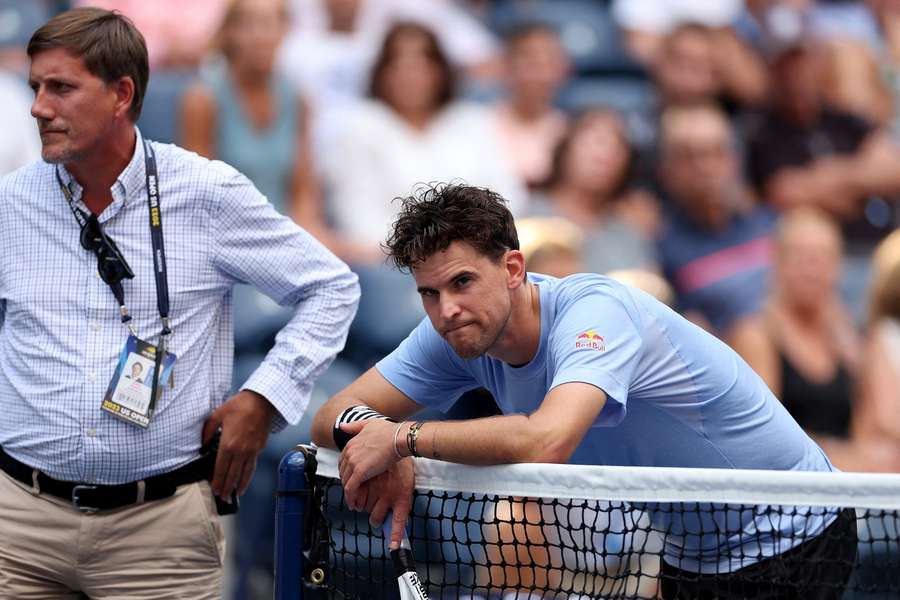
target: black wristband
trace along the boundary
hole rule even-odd
[[[345,409],[337,418],[334,424],[333,431],[333,439],[338,450],[342,450],[354,435],[347,433],[339,428],[342,424],[365,420],[376,419],[380,419],[392,422],[396,422],[395,420],[385,416],[371,408],[364,405],[358,405]]]

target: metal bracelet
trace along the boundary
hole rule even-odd
[[[401,429],[406,422],[402,421],[398,424],[393,437],[393,443],[392,447],[396,456],[398,460],[404,458],[398,449],[397,444],[399,434]]]
[[[409,429],[407,433],[407,445],[411,456],[420,457],[420,455],[417,450],[416,445],[420,429],[424,426],[424,421],[416,421]]]

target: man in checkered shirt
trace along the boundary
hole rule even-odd
[[[148,80],[147,53],[143,38],[130,21],[115,12],[85,8],[60,14],[36,31],[29,44],[30,84],[35,93],[32,113],[40,127],[43,160],[0,179],[0,439],[0,598],[76,598],[81,596],[128,598],[220,598],[224,543],[214,495],[226,502],[246,489],[270,431],[300,420],[313,384],[342,347],[359,298],[356,276],[313,237],[276,212],[245,177],[224,163],[209,161],[175,146],[147,142],[135,126]],[[249,283],[295,312],[266,359],[237,393],[229,398],[233,346],[231,292],[236,283]],[[109,414],[104,396],[123,371],[129,347],[158,343],[165,325],[168,352],[178,357],[145,429]],[[212,440],[221,431],[218,455],[200,453],[202,442]],[[147,386],[165,370],[159,360],[143,375]],[[163,244],[151,233],[160,217]],[[160,212],[151,209],[157,187]],[[132,320],[123,324],[123,304]]]

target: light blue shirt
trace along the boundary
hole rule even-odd
[[[568,382],[590,383],[607,393],[607,403],[572,457],[572,463],[604,465],[830,471],[831,465],[819,447],[798,426],[751,368],[729,347],[646,294],[599,275],[576,275],[561,280],[531,273],[528,278],[539,286],[541,307],[541,337],[536,356],[525,366],[514,367],[486,355],[469,361],[459,358],[425,319],[397,350],[376,365],[380,374],[417,403],[447,410],[463,391],[482,386],[490,390],[504,414],[534,412],[551,389]],[[661,510],[654,518],[673,534],[667,538],[667,554],[674,564],[680,555],[682,568],[713,571],[723,556],[715,535],[679,537],[678,530],[691,525],[689,516],[676,523]],[[743,546],[751,564],[754,556],[769,556],[820,532],[826,523],[820,518],[773,521],[765,510],[754,525],[763,541],[761,548]],[[695,515],[707,531],[716,532],[714,521],[723,515]],[[730,571],[742,565],[718,565]],[[734,546],[737,540],[733,538],[723,543]],[[782,540],[779,534],[794,532]]]
[[[197,458],[203,420],[229,396],[233,352],[231,290],[239,282],[251,284],[282,305],[294,307],[294,316],[281,332],[266,359],[242,387],[262,394],[277,408],[276,427],[298,422],[305,410],[313,383],[343,346],[359,295],[356,275],[311,236],[277,212],[243,175],[224,163],[212,162],[173,145],[153,143],[157,158],[172,326],[169,350],[179,358],[174,368],[174,388],[166,387],[146,432],[101,412],[100,405],[128,335],[112,293],[97,273],[97,258],[79,245],[79,228],[58,185],[53,166],[40,161],[0,179],[0,245],[5,259],[0,264],[0,444],[11,456],[58,479],[108,484],[122,483],[168,471]],[[113,200],[98,219],[130,263],[136,278],[123,282],[126,300],[138,337],[156,344],[161,326],[153,270],[142,138],[139,133],[133,158],[112,187]],[[60,166],[60,172],[84,211],[79,184]]]

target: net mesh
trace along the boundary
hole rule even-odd
[[[740,472],[712,472],[704,470],[522,465],[481,469],[420,460],[417,466],[417,490],[408,529],[418,571],[432,598],[536,599],[541,598],[900,598],[900,477],[888,475]],[[367,515],[347,509],[331,452],[321,450],[307,518],[307,573],[320,568],[316,585],[306,584],[311,596],[335,598],[397,598],[397,586],[382,533],[368,524]]]

